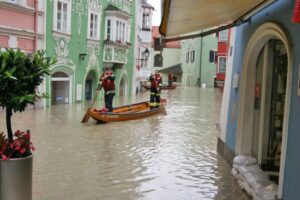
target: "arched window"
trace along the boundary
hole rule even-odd
[[[163,65],[163,58],[160,54],[156,54],[154,58],[154,67],[162,67]]]

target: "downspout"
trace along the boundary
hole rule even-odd
[[[34,30],[35,34],[34,39],[34,51],[36,51],[38,47],[38,0],[35,0],[34,3],[35,14],[34,15]]]
[[[201,87],[202,77],[201,79],[202,71],[202,62],[203,48],[203,37],[201,37],[200,40],[200,63],[199,67],[200,65],[199,74],[199,87]]]

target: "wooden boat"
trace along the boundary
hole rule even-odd
[[[125,121],[138,119],[146,117],[160,113],[166,114],[165,106],[166,102],[166,100],[165,99],[161,99],[161,106],[158,108],[150,109],[150,103],[149,101],[132,104],[118,107],[114,108],[113,112],[102,112],[95,109],[90,109],[89,112],[90,117],[94,118],[96,121],[105,123],[108,122],[112,122]]]
[[[162,85],[160,86],[161,90],[169,90],[174,89],[178,86],[176,84],[172,84],[172,86],[166,85]],[[142,88],[143,86],[146,90],[150,90],[150,85],[144,84],[142,84]]]

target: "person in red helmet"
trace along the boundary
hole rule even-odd
[[[162,82],[162,79],[158,71],[155,71],[155,74],[153,74],[147,79],[151,82],[150,93],[150,109],[151,109],[155,108],[160,107],[160,89],[159,87]]]
[[[113,110],[113,105],[112,107],[113,101],[113,99],[115,95],[115,85],[114,83],[115,77],[112,70],[110,69],[105,69],[104,73],[103,74],[100,78],[100,82],[104,90],[105,94],[105,107],[107,108],[108,112],[112,112]]]

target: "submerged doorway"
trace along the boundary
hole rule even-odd
[[[258,161],[258,163],[264,171],[268,173],[271,179],[278,183],[280,166],[282,137],[284,116],[287,76],[287,51],[282,41],[277,39],[270,39],[265,45],[259,54],[256,66],[256,72],[254,106],[254,111],[252,147],[252,154]]]
[[[52,75],[51,80],[51,86],[52,90],[51,94],[52,100],[52,105],[61,104],[65,104],[69,103],[70,99],[69,100],[70,84],[70,79],[68,75],[63,72],[56,72]]]
[[[98,83],[97,76],[95,71],[90,71],[87,76],[86,78],[85,85],[85,100],[90,100],[94,97],[93,96],[95,93],[96,88]]]
[[[290,106],[292,90],[293,53],[291,45],[292,43],[288,33],[279,23],[267,22],[256,29],[249,40],[243,57],[243,68],[240,80],[239,89],[238,112],[235,150],[237,154],[251,154],[258,159],[258,163],[270,176],[274,180],[278,179],[278,197],[281,198],[283,193],[283,185],[286,157],[289,117]],[[281,114],[281,119],[271,119],[273,115]],[[271,165],[277,165],[276,170]],[[273,164],[267,164],[272,160]],[[258,68],[260,64],[263,68]]]
[[[121,97],[127,95],[127,81],[126,76],[123,76],[120,81],[119,88],[119,96]]]

